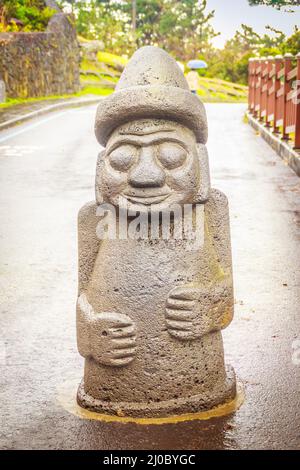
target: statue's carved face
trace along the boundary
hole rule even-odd
[[[141,211],[154,206],[159,210],[174,204],[193,203],[199,190],[200,180],[199,155],[194,134],[187,128],[175,122],[170,121],[149,119],[130,122],[118,127],[110,137],[107,146],[98,163],[96,186],[102,200],[118,206],[126,202],[128,207],[132,205],[138,206]]]

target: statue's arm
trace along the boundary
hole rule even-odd
[[[77,324],[77,343],[80,354],[85,357],[90,356],[90,340],[91,326],[95,316],[92,308],[87,302],[85,293],[88,287],[90,278],[93,270],[99,247],[99,241],[96,234],[97,220],[96,213],[97,205],[94,201],[86,204],[81,208],[78,214],[78,294],[76,310]]]
[[[232,262],[230,228],[228,201],[226,196],[219,190],[213,189],[205,208],[205,216],[207,227],[207,234],[212,251],[212,276],[211,281],[213,297],[213,301],[211,313],[213,322],[216,328],[226,328],[232,319],[234,302],[233,289]]]
[[[135,358],[136,342],[136,329],[134,323],[128,316],[118,312],[96,312],[93,307],[89,302],[87,293],[90,280],[101,243],[97,236],[96,229],[101,217],[97,216],[97,205],[94,201],[83,206],[79,212],[78,219],[78,287],[77,312],[77,343],[79,352],[84,358],[92,357],[99,363],[109,366],[121,367],[129,364]]]
[[[200,283],[192,283],[191,285],[175,287],[169,294],[166,304],[166,323],[170,335],[181,340],[190,340],[199,338],[207,333],[225,328],[232,321],[233,311],[233,293],[232,270],[230,234],[228,204],[226,196],[218,190],[212,190],[204,209],[205,254],[207,258],[208,272],[207,278]]]
[[[93,270],[97,254],[99,249],[100,241],[97,237],[96,230],[99,219],[96,214],[97,206],[96,202],[89,202],[80,209],[78,216],[78,293],[79,295],[86,290]]]

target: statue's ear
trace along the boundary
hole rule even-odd
[[[200,177],[198,191],[196,197],[196,203],[202,203],[207,201],[209,197],[210,189],[210,179],[209,162],[207,149],[205,145],[197,143],[197,152],[198,156],[200,173]]]
[[[102,204],[103,202],[102,187],[102,176],[104,164],[104,160],[106,151],[104,148],[99,154],[97,160],[96,168],[95,187],[95,192],[96,200],[97,204]]]

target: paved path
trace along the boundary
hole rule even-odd
[[[62,384],[70,380],[79,381],[84,363],[76,351],[75,332],[76,267],[76,217],[80,205],[93,198],[93,185],[96,156],[99,149],[93,134],[94,107],[56,113],[0,133],[0,241],[1,259],[0,284],[1,288],[0,347],[0,448],[45,448],[120,449],[273,448],[300,448],[300,365],[292,364],[293,341],[300,338],[300,181],[268,146],[243,120],[244,105],[207,104],[210,131],[209,146],[213,185],[227,193],[230,204],[236,304],[235,319],[224,335],[227,360],[233,365],[246,390],[246,402],[235,415],[208,421],[154,426],[109,424],[79,419],[63,409],[57,399]]]

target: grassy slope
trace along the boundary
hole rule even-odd
[[[97,95],[104,96],[112,93],[115,86],[120,76],[122,70],[127,63],[127,59],[116,55],[104,52],[98,52],[97,57],[98,61],[91,61],[84,58],[81,64],[81,73],[80,77],[82,86],[82,90],[78,93],[71,95],[57,96],[53,96],[25,99],[9,99],[4,103],[0,104],[0,108],[5,108],[18,104],[27,103],[45,100],[52,100],[63,98],[77,97],[87,95]],[[247,87],[242,85],[236,84],[222,80],[203,77],[199,77],[200,89],[199,87],[198,94],[203,102],[245,102],[247,99]]]
[[[229,82],[219,79],[215,79],[200,77],[200,89],[198,90],[198,94],[204,102],[247,102],[247,97],[248,89],[246,86],[233,83]]]
[[[82,74],[81,75],[81,81],[83,86],[93,86],[95,87],[113,89],[119,78],[121,71],[126,64],[127,60],[122,57],[113,54],[102,52],[98,52],[98,62],[91,62],[84,59],[81,65]],[[198,91],[198,94],[204,102],[245,102],[247,99],[247,87],[242,85],[236,84],[219,79],[215,79],[203,77],[199,77],[199,81],[200,87]],[[96,72],[94,74],[88,72]]]

